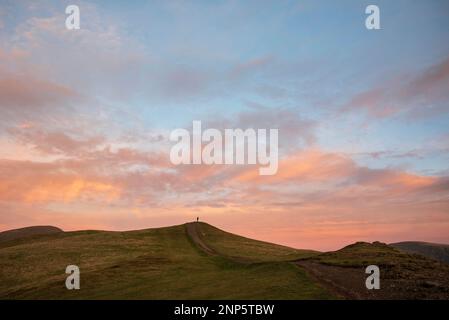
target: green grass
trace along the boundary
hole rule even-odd
[[[223,231],[208,224],[200,223],[199,226],[202,239],[212,248],[221,255],[240,261],[258,262],[275,261],[290,261],[313,256],[320,252],[309,250],[301,250],[265,242],[258,241],[233,234]]]
[[[86,231],[40,236],[8,242],[0,243],[0,298],[5,299],[264,299],[323,299],[334,298],[331,294],[313,281],[302,269],[286,260],[310,253],[256,241],[228,234],[218,229],[202,224],[201,229],[206,235],[202,240],[224,255],[211,256],[204,253],[187,236],[184,225],[164,228],[125,232]],[[70,264],[79,265],[81,272],[81,290],[68,291],[65,287],[65,267]],[[245,262],[236,261],[227,257],[241,257]]]

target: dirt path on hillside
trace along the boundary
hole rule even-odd
[[[186,230],[188,235],[193,242],[203,251],[207,254],[210,255],[217,255],[217,252],[208,246],[202,239],[202,235],[200,229],[200,223],[196,222],[186,223]]]
[[[305,260],[296,261],[296,264],[303,268],[313,279],[332,292],[346,299],[369,299],[370,295],[367,291],[365,285],[364,287],[365,282],[363,270],[361,270],[354,268],[345,268],[329,266]]]
[[[388,268],[381,274],[380,290],[368,290],[365,285],[366,276],[364,268],[347,267],[333,266],[305,260],[300,260],[295,263],[304,268],[311,277],[333,292],[347,299],[361,299],[365,300],[374,299],[413,299],[442,299],[447,300],[449,296],[449,288],[447,278],[447,273],[429,270],[411,270],[412,274],[407,276],[397,272],[394,267]],[[405,267],[400,267],[398,270],[405,273]]]

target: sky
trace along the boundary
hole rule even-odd
[[[197,217],[222,229],[250,237],[300,248],[335,250],[356,241],[382,241],[387,243],[408,240],[449,243],[449,3],[445,1],[365,1],[361,0],[321,1],[20,1],[0,0],[0,231],[32,225],[54,225],[67,230],[93,229],[128,230],[182,224]],[[279,170],[275,176],[260,176],[255,165],[173,165],[170,161],[170,132],[177,128],[191,129],[193,120],[199,120],[208,128],[277,128],[279,132]],[[65,26],[65,7],[73,4],[80,7],[80,30],[68,30]],[[367,30],[365,8],[372,3],[380,8],[380,30]]]

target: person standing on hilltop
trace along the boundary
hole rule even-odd
[[[199,217],[198,218],[197,216],[196,221],[199,222]]]

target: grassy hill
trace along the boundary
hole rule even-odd
[[[439,244],[424,242],[410,241],[406,241],[408,242],[403,242],[393,243],[389,245],[392,246],[403,251],[410,253],[415,253],[447,263],[449,263],[449,245],[443,244]]]
[[[39,235],[45,235],[63,232],[62,230],[56,227],[50,226],[34,226],[32,227],[28,227],[0,232],[0,242],[9,241]]]
[[[39,235],[29,235],[0,242],[0,299],[337,299],[341,298],[358,299],[449,299],[449,265],[419,255],[405,253],[393,247],[380,243],[356,243],[337,251],[324,253],[307,250],[300,250],[246,238],[226,232],[204,223],[189,223],[182,225],[162,228],[123,232],[90,231],[56,232]],[[365,288],[365,267],[371,264],[379,265],[381,272],[381,290],[370,291]],[[66,290],[65,285],[65,267],[72,264],[78,265],[81,272],[81,290]]]
[[[325,299],[334,297],[334,295],[314,281],[300,268],[293,263],[283,261],[299,258],[311,253],[230,235],[203,223],[195,223],[163,228],[124,232],[84,231],[59,233],[33,237],[32,241],[16,240],[0,243],[0,298],[5,299],[146,299]],[[68,291],[65,287],[65,267],[71,263],[79,266],[81,273],[81,290]],[[209,241],[214,254],[207,253],[199,244],[198,239]],[[197,239],[187,232],[193,224]],[[233,260],[236,258],[244,258],[245,262]],[[250,256],[245,254],[251,250]]]

